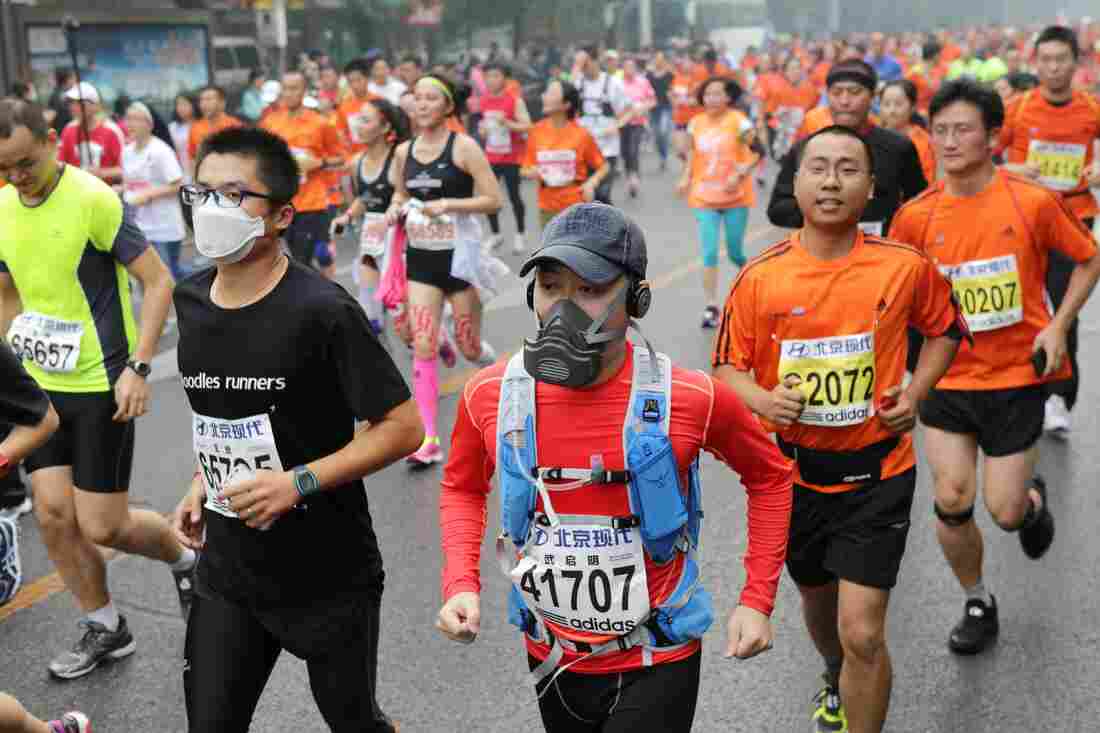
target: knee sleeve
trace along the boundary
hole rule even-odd
[[[955,513],[949,513],[943,510],[938,504],[934,503],[934,511],[937,518],[945,524],[952,527],[959,527],[964,526],[973,520],[974,506],[972,505],[966,509]]]

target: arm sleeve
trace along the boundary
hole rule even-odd
[[[795,229],[803,227],[803,218],[794,195],[794,179],[797,166],[796,162],[801,148],[800,144],[792,148],[783,158],[780,171],[774,185],[767,212],[769,220],[775,226]]]
[[[751,280],[739,276],[732,287],[723,310],[723,315],[715,341],[712,359],[712,367],[729,365],[740,371],[750,371],[754,366],[755,343],[755,308],[754,285]]]
[[[149,246],[146,238],[134,221],[134,210],[129,205],[125,205],[109,187],[103,185],[96,193],[91,202],[89,217],[92,217],[91,240],[96,249],[111,253],[122,265],[127,265],[143,253]]]
[[[26,371],[21,362],[4,340],[0,339],[0,378],[3,388],[0,392],[0,423],[30,427],[38,425],[46,415],[50,404],[46,394]]]
[[[922,263],[917,275],[914,291],[914,304],[910,314],[910,325],[929,338],[960,334],[969,336],[969,332],[962,313],[954,296],[951,284],[930,259],[922,257]]]
[[[442,597],[445,601],[459,592],[480,592],[480,551],[487,524],[487,508],[493,470],[493,463],[487,452],[482,435],[471,417],[465,392],[459,402],[450,451],[440,490],[440,530],[443,554]]]
[[[1055,249],[1064,254],[1075,262],[1080,263],[1086,262],[1097,254],[1097,245],[1091,233],[1077,217],[1068,209],[1061,196],[1051,194],[1052,204],[1041,207],[1042,224],[1040,230],[1040,236],[1047,248]]]
[[[323,315],[327,332],[327,347],[336,371],[335,375],[342,393],[357,419],[371,423],[379,422],[388,412],[411,399],[411,393],[399,370],[372,332],[365,312],[342,288],[335,305],[327,309]]]
[[[928,187],[928,182],[925,177],[918,152],[915,146],[908,138],[904,138],[901,157],[901,165],[900,178],[902,203],[917,196]]]
[[[792,503],[793,467],[731,388],[711,378],[714,388],[714,408],[705,440],[705,448],[739,474],[747,493],[748,539],[744,562],[746,581],[738,603],[769,615],[773,611],[779,580],[786,557]]]

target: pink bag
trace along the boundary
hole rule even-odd
[[[395,310],[407,300],[407,273],[405,259],[405,252],[407,241],[407,235],[403,218],[397,225],[393,236],[390,241],[390,250],[387,257],[387,265],[382,275],[379,287],[374,296],[389,310]]]

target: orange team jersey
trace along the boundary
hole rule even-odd
[[[336,111],[337,126],[343,138],[346,149],[350,158],[365,150],[366,146],[362,141],[358,133],[358,128],[361,123],[360,118],[363,106],[374,99],[381,99],[376,95],[370,94],[365,98],[360,98],[349,92],[345,99],[341,102]]]
[[[806,113],[814,108],[820,96],[810,81],[805,81],[797,87],[793,85],[784,77],[780,77],[771,88],[771,104],[769,125],[777,130],[781,125],[789,128],[792,134],[800,128]]]
[[[1095,217],[1100,211],[1095,198],[1088,187],[1084,171],[1092,163],[1094,141],[1100,138],[1100,102],[1087,93],[1075,90],[1069,103],[1058,106],[1050,104],[1039,90],[1031,90],[1012,102],[1007,109],[998,145],[1008,163],[1037,165],[1041,171],[1038,182],[1062,195],[1071,211],[1081,219]]]
[[[320,161],[343,156],[343,148],[337,129],[324,116],[313,110],[300,107],[298,113],[293,115],[285,109],[275,110],[262,121],[263,128],[283,138],[295,155],[303,152]],[[326,211],[329,203],[329,171],[318,168],[307,175],[292,203],[298,212]]]
[[[1096,245],[1089,233],[1058,196],[1034,182],[999,170],[993,180],[982,192],[968,198],[949,195],[942,180],[902,207],[893,220],[890,236],[923,249],[950,279],[975,341],[973,347],[961,349],[937,388],[949,390],[986,390],[1015,388],[1070,378],[1072,372],[1068,359],[1060,370],[1045,380],[1038,379],[1030,360],[1035,336],[1052,321],[1045,300],[1045,282],[1050,248],[1057,249],[1078,263],[1096,256]]]
[[[958,313],[949,283],[926,256],[912,247],[858,232],[851,253],[830,262],[813,257],[800,242],[800,231],[768,249],[744,267],[732,286],[714,348],[713,366],[729,365],[738,371],[753,372],[757,385],[770,392],[786,375],[799,375],[807,402],[798,423],[782,429],[763,420],[765,427],[797,446],[824,451],[853,452],[894,437],[876,416],[884,391],[902,384],[906,367],[907,329],[910,325],[930,338],[944,335],[957,323]],[[916,465],[911,434],[906,434],[882,463],[882,479],[893,477]],[[858,485],[818,486],[804,482],[798,473],[797,483],[828,494],[851,490]]]
[[[778,107],[778,98],[781,94],[781,87],[785,84],[789,87],[789,82],[781,75],[774,72],[768,72],[757,77],[752,93],[763,102],[763,109],[766,114],[772,115]]]
[[[785,553],[791,499],[792,468],[731,388],[700,372],[672,367],[670,438],[684,487],[691,462],[701,449],[709,452],[739,473],[748,495],[749,546],[745,554],[746,580],[739,603],[770,615]],[[493,474],[496,470],[498,402],[506,364],[502,362],[479,372],[464,388],[440,492],[440,530],[446,562],[443,571],[443,597],[448,598],[458,592],[481,590],[478,556],[485,529]],[[538,462],[546,466],[589,466],[593,455],[600,455],[607,470],[623,470],[623,423],[629,400],[634,347],[629,346],[622,370],[606,383],[579,390],[536,382]],[[554,508],[560,515],[621,515],[631,513],[625,484],[592,484],[551,494]],[[580,674],[607,674],[639,669],[644,665],[641,647],[586,658],[567,650],[561,664],[577,663],[569,668]],[[678,552],[674,559],[660,567],[646,553],[644,563],[650,606],[655,607],[668,598],[683,567],[684,555]],[[598,643],[609,638],[548,621],[552,632],[570,640]],[[669,663],[698,653],[699,642],[692,642],[679,649],[653,652],[653,664]],[[550,648],[527,637],[527,652],[541,660],[547,658]],[[553,600],[559,595],[545,592],[541,592],[551,607],[568,607]],[[721,499],[728,499],[729,483],[715,486]],[[545,505],[539,496],[535,511],[543,513]]]
[[[827,75],[833,63],[826,61],[821,61],[813,68],[810,74],[810,79],[820,94],[826,87]]]
[[[937,174],[937,162],[931,138],[928,132],[918,125],[910,124],[907,130],[907,135],[916,148],[920,162],[926,181],[930,184],[936,180]]]
[[[675,125],[684,126],[697,114],[702,111],[702,107],[698,105],[694,87],[693,78],[689,75],[676,72],[671,83],[669,92],[673,110],[673,121]]]
[[[188,151],[190,160],[195,160],[199,146],[207,137],[222,130],[234,127],[240,127],[245,124],[237,118],[224,113],[216,122],[212,122],[205,118],[201,118],[193,122],[190,129],[188,143]]]
[[[526,168],[534,167],[539,171],[538,204],[541,211],[558,212],[574,204],[583,202],[582,185],[593,173],[604,165],[605,160],[590,132],[574,120],[568,120],[564,126],[558,129],[550,119],[543,119],[533,125],[529,132],[522,165]]]
[[[720,209],[750,207],[755,204],[755,193],[752,175],[742,176],[741,181],[733,191],[727,190],[727,183],[734,174],[738,165],[754,162],[756,155],[748,148],[754,125],[740,111],[731,109],[718,119],[714,119],[709,113],[700,114],[693,118],[687,127],[692,146],[691,167],[691,182],[688,202],[690,207]]]
[[[930,71],[925,64],[921,63],[912,68],[906,76],[907,79],[913,83],[917,91],[917,98],[916,107],[919,112],[926,115],[931,100],[935,93],[938,84],[934,84],[930,77]]]

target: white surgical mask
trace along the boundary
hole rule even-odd
[[[263,218],[250,216],[243,208],[223,208],[216,205],[212,196],[206,202],[193,210],[195,245],[200,254],[212,260],[217,264],[231,264],[241,261],[251,253],[257,239],[264,235],[265,229]]]

